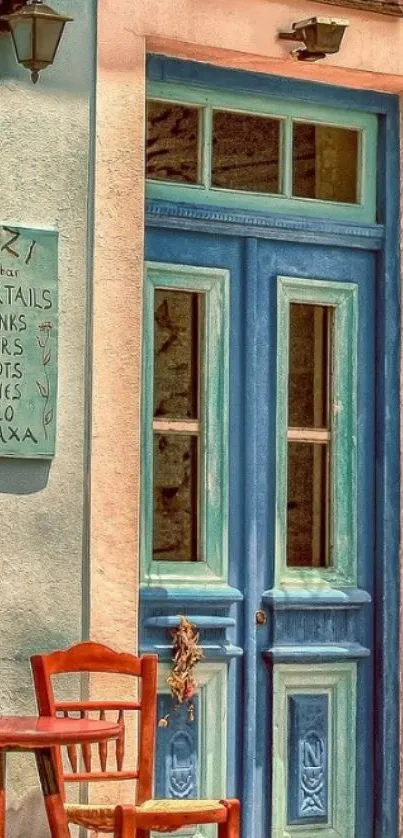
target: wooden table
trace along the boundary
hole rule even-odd
[[[83,719],[47,717],[17,717],[0,717],[0,838],[5,838],[6,786],[6,754],[11,751],[34,752],[52,838],[69,838],[69,830],[63,803],[63,794],[52,749],[56,746],[101,742],[118,738],[121,732],[121,725],[112,722]]]

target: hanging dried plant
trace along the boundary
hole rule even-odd
[[[191,701],[197,691],[198,684],[194,676],[194,668],[204,655],[199,646],[199,634],[194,625],[183,616],[181,616],[179,626],[172,631],[173,643],[173,665],[171,673],[167,679],[167,683],[170,688],[172,696],[176,699],[176,705],[174,709],[177,710],[182,703]],[[191,702],[188,706],[188,717],[190,721],[194,721],[194,707]],[[164,727],[168,724],[169,714],[159,721],[159,726]]]

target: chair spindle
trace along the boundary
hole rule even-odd
[[[100,742],[98,746],[99,755],[101,770],[106,772],[107,760],[107,751],[108,749],[107,742]],[[105,721],[106,717],[105,710],[101,708],[99,715],[100,721]]]
[[[78,769],[78,763],[77,750],[75,744],[67,746],[67,754],[70,765],[73,773],[77,773]],[[69,714],[68,710],[63,710],[63,714],[65,718],[69,718]]]
[[[120,708],[118,716],[118,722],[121,726],[121,734],[116,741],[116,760],[117,770],[120,771],[122,770],[124,758],[125,748],[124,736],[125,732],[124,721],[124,712],[123,708]]]
[[[84,764],[86,772],[91,772],[91,745],[85,744],[81,744],[81,748],[83,759]],[[80,710],[80,717],[83,719],[87,718],[86,710]]]

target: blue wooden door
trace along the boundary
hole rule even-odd
[[[213,213],[202,232],[153,221],[146,235],[146,289],[206,294],[205,324],[198,339],[207,342],[199,362],[207,366],[206,399],[212,399],[211,413],[204,402],[206,422],[216,422],[214,435],[203,439],[215,448],[211,462],[215,495],[206,476],[201,480],[204,554],[192,563],[176,561],[170,577],[169,558],[158,578],[158,560],[143,577],[141,629],[144,649],[155,649],[166,662],[170,655],[169,631],[183,613],[199,627],[204,654],[201,697],[195,705],[197,736],[185,715],[180,735],[180,719],[161,731],[157,761],[158,795],[172,794],[179,782],[181,796],[236,794],[242,799],[244,836],[368,838],[373,828],[373,622],[375,486],[375,253],[366,249],[362,239],[324,235],[319,228],[311,244],[291,226],[278,240],[215,227]],[[146,436],[143,499],[152,502],[152,473],[156,474],[150,438]],[[152,343],[145,343],[144,384],[152,365]],[[315,419],[307,403],[314,388],[318,388]],[[170,716],[166,695],[161,698],[160,716]],[[165,326],[171,315],[166,296],[162,302]],[[155,421],[160,440],[168,427]],[[143,529],[152,525],[144,512]],[[317,361],[305,363],[310,351]]]

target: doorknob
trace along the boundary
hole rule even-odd
[[[267,618],[265,612],[262,610],[257,610],[255,616],[256,625],[265,625],[267,622]]]

